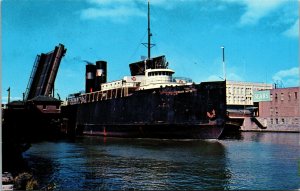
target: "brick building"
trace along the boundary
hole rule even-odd
[[[270,101],[265,101],[259,102],[259,121],[270,130],[275,130],[277,129],[289,131],[300,131],[300,99],[299,95],[300,89],[299,87],[292,87],[290,88],[282,88],[274,89],[270,90]]]

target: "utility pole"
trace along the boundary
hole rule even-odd
[[[8,102],[6,103],[10,103],[10,87],[7,89],[8,93]]]
[[[222,51],[222,56],[223,70],[223,77],[225,81],[226,79],[226,74],[225,61],[225,47],[223,46],[221,47]]]

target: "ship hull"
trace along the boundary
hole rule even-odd
[[[135,125],[132,124],[128,125],[83,125],[83,135],[94,135],[106,137],[115,137],[138,138],[148,138],[169,139],[218,139],[223,131],[223,127],[215,125],[205,124],[201,125],[187,124],[175,124],[153,125],[137,124]]]
[[[226,110],[226,85],[223,80],[222,82],[208,82],[186,86],[170,87],[160,88],[142,91],[137,91],[126,97],[118,97],[104,100],[90,99],[91,101],[86,101],[73,105],[67,106],[63,110],[68,114],[68,107],[72,108],[73,114],[68,116],[75,116],[75,122],[69,121],[75,125],[77,134],[106,136],[113,137],[148,138],[177,139],[218,139],[222,133],[225,124]]]

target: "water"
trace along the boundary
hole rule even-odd
[[[58,190],[125,190],[129,189],[140,190],[227,190],[231,189],[238,190],[252,189],[257,190],[288,190],[300,188],[300,175],[299,134],[289,133],[254,133],[246,132],[241,134],[241,139],[227,139],[215,141],[171,140],[143,139],[129,139],[94,137],[83,137],[74,141],[44,142],[33,145],[24,155],[38,180],[41,188],[51,184]]]

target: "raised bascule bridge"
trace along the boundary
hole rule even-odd
[[[25,95],[25,100],[30,100],[34,98],[39,96],[43,96],[50,97],[52,93],[53,97],[54,97],[54,84],[57,74],[62,57],[66,54],[66,50],[62,44],[58,44],[53,51],[47,53],[43,53],[37,56],[35,60],[34,64],[30,77],[26,90]]]
[[[23,100],[9,102],[6,109],[4,110],[3,121],[4,126],[20,135],[28,137],[30,141],[32,138],[41,136],[50,132],[54,132],[55,126],[59,126],[61,116],[61,112],[60,108],[61,104],[61,100],[54,97],[54,87],[55,81],[60,64],[60,63],[66,52],[66,50],[63,44],[59,44],[58,46],[55,46],[54,50],[47,53],[44,53],[37,55],[35,60],[26,90],[23,96]]]

